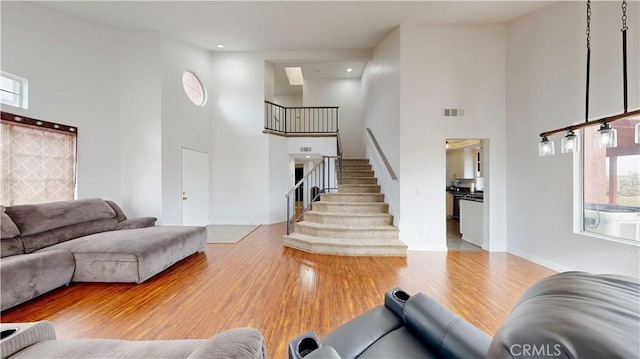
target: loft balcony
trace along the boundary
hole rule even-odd
[[[339,107],[285,107],[265,100],[265,116],[264,133],[268,133],[288,137],[319,137],[323,136],[330,137],[337,136],[338,130],[338,113]]]

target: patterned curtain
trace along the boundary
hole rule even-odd
[[[76,182],[76,147],[77,133],[70,133],[29,125],[2,121],[1,133],[2,145],[2,190],[0,194],[0,201],[2,205],[7,206],[23,204],[48,202],[74,199]]]

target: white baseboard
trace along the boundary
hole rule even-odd
[[[415,246],[411,247],[411,245],[408,249],[408,251],[429,251],[442,252],[446,252],[449,250],[448,249],[445,244],[444,246],[440,245],[422,245],[420,246]]]
[[[507,252],[511,254],[515,255],[555,271],[560,272],[575,271],[576,269],[564,266],[549,260],[533,255],[529,253],[512,248],[507,248]]]

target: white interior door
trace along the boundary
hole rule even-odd
[[[199,226],[209,225],[209,219],[209,154],[185,148],[182,148],[182,164],[181,168],[182,188],[182,204],[181,208],[182,218],[182,225]]]

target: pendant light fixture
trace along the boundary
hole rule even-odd
[[[547,136],[543,136],[541,141],[539,144],[539,156],[543,157],[544,156],[550,156],[555,155],[555,146],[553,141],[549,140]]]
[[[623,95],[624,113],[595,120],[589,121],[589,92],[590,76],[591,38],[590,34],[591,14],[591,1],[587,0],[587,18],[586,37],[587,53],[586,70],[585,103],[585,122],[560,129],[544,132],[540,134],[541,140],[539,144],[539,156],[549,156],[555,154],[554,142],[547,137],[562,132],[567,132],[566,136],[562,139],[561,153],[571,153],[578,152],[580,147],[580,141],[578,136],[574,131],[582,128],[597,125],[601,125],[594,139],[593,147],[600,148],[612,148],[617,147],[617,130],[612,127],[610,123],[623,118],[627,118],[640,115],[640,110],[628,111],[627,70],[627,25],[626,20],[627,0],[622,0],[622,46],[623,68]],[[635,142],[640,144],[640,126],[636,124]]]
[[[577,152],[579,151],[580,143],[579,138],[574,132],[574,130],[569,130],[566,136],[562,139],[561,150],[562,153],[570,153]]]
[[[613,148],[617,147],[617,130],[611,127],[610,123],[602,123],[600,128],[597,132],[597,134],[594,139],[594,148]]]

